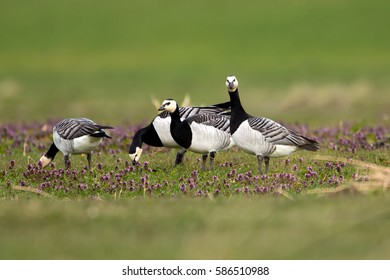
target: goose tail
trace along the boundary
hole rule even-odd
[[[214,107],[215,107],[223,109],[230,109],[231,107],[231,102],[229,101],[225,102],[211,105]]]
[[[320,147],[318,142],[317,141],[301,136],[304,138],[305,142],[304,144],[299,146],[301,148],[305,150],[312,151],[318,151]]]
[[[104,129],[114,129],[114,127],[108,126],[99,126],[99,129],[101,130],[94,132],[96,133],[91,134],[90,136],[98,138],[112,138],[111,136],[106,133]]]

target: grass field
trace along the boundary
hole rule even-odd
[[[296,1],[289,3],[278,1],[200,1],[194,2],[172,1],[113,1],[70,1],[54,3],[50,1],[0,1],[0,248],[0,259],[390,259],[389,177],[390,161],[389,143],[390,131],[390,38],[388,34],[390,4],[386,1]],[[127,152],[134,132],[158,113],[150,101],[152,97],[161,100],[170,97],[181,101],[187,93],[194,105],[218,103],[229,99],[223,82],[228,74],[238,75],[243,105],[254,115],[269,117],[319,141],[321,148],[318,153],[299,152],[288,158],[272,160],[268,176],[258,176],[256,158],[235,149],[217,154],[215,171],[200,172],[199,156],[188,152],[183,166],[173,167],[175,151],[146,147],[139,167],[132,167]],[[73,156],[71,171],[64,170],[61,155],[43,171],[35,164],[51,143],[50,129],[60,118],[84,116],[115,127],[112,140],[104,141],[94,155],[92,171],[85,170],[86,157]]]
[[[269,259],[388,259],[390,246],[388,235],[389,224],[388,195],[376,197],[338,197],[330,199],[303,199],[293,202],[275,198],[259,198],[225,199],[216,201],[187,199],[159,199],[108,201],[62,201],[54,203],[49,201],[10,201],[3,203],[1,215],[2,226],[0,230],[2,241],[0,257],[10,259],[108,259]]]

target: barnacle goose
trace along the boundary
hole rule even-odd
[[[170,129],[171,117],[168,112],[164,111],[154,118],[152,122],[147,126],[138,130],[134,135],[128,152],[133,164],[137,164],[139,162],[142,152],[142,144],[144,143],[150,146],[157,147],[177,148],[181,148],[171,136]],[[181,120],[199,114],[225,114],[230,107],[230,102],[224,102],[226,103],[221,103],[210,106],[198,107],[179,107],[179,113]],[[181,164],[186,150],[182,148],[182,150],[178,152],[176,156],[175,165]]]
[[[165,99],[159,109],[169,113],[171,117],[170,130],[173,140],[182,147],[196,153],[202,153],[202,170],[205,170],[206,161],[209,153],[210,155],[210,164],[212,170],[213,168],[215,155],[217,151],[230,148],[234,143],[229,132],[230,122],[230,117],[225,115],[210,114],[204,113],[191,116],[183,120],[180,117],[179,107],[176,101],[172,99]]]
[[[289,155],[297,150],[298,148],[316,152],[319,148],[319,144],[315,141],[305,137],[269,119],[262,117],[254,117],[246,113],[241,103],[238,90],[238,79],[234,76],[228,76],[226,82],[227,87],[231,103],[231,115],[230,130],[233,139],[238,147],[251,154],[255,154],[258,159],[260,173],[263,174],[262,167],[263,159],[265,163],[266,173],[268,170],[270,157],[281,157]]]
[[[72,154],[86,154],[87,156],[89,170],[91,167],[91,160],[92,152],[101,142],[104,137],[111,138],[111,136],[107,135],[104,129],[113,129],[113,127],[100,125],[97,124],[91,120],[86,118],[67,118],[56,124],[53,129],[53,142],[48,151],[40,158],[40,162],[43,168],[50,164],[53,160],[58,151],[60,151],[64,154],[65,166],[68,170],[70,167],[70,163],[69,156]]]

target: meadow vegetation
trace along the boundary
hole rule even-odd
[[[54,3],[50,1],[0,1],[0,151],[0,259],[335,259],[388,259],[390,255],[389,222],[390,140],[390,85],[389,81],[390,41],[386,27],[390,25],[388,1],[295,1],[290,3],[259,1],[156,1],[152,4],[144,1],[70,1]],[[318,141],[322,149],[316,153],[300,151],[288,158],[272,159],[268,175],[259,175],[256,158],[235,148],[217,154],[215,170],[201,172],[199,155],[187,152],[183,165],[173,167],[175,150],[145,147],[139,166],[132,166],[127,151],[135,131],[149,122],[157,113],[150,99],[174,98],[179,101],[188,93],[193,106],[224,102],[229,98],[223,82],[228,74],[238,75],[242,103],[250,114],[268,117]],[[100,123],[116,126],[110,139],[106,139],[93,155],[91,171],[87,169],[85,156],[71,156],[71,170],[65,170],[61,153],[45,170],[36,163],[51,143],[51,128],[60,118],[86,116]]]

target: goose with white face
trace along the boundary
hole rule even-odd
[[[237,90],[238,86],[238,81],[236,77],[234,76],[228,76],[226,81],[226,85],[228,89],[229,92],[233,92]]]
[[[320,145],[316,141],[303,136],[293,131],[270,119],[262,117],[255,117],[248,114],[243,107],[240,100],[238,86],[238,79],[234,76],[228,76],[226,80],[226,84],[230,98],[231,106],[230,132],[234,141],[237,146],[246,152],[257,156],[260,174],[263,174],[262,165],[264,160],[265,166],[265,173],[267,173],[269,165],[269,161],[271,157],[280,157],[287,156],[299,149],[311,151],[317,151]]]
[[[175,100],[171,99],[167,99],[163,101],[162,104],[158,110],[159,111],[164,111],[164,110],[168,112],[168,113],[172,113],[176,110],[177,106],[177,102]]]
[[[155,117],[149,125],[140,129],[134,134],[132,142],[129,148],[129,156],[133,163],[136,164],[140,161],[142,150],[142,145],[145,144],[154,147],[181,148],[172,137],[170,132],[171,116],[165,112],[163,112]],[[183,107],[179,108],[180,118],[183,120],[189,117],[200,114],[220,114],[225,115],[225,113],[230,107],[230,101],[209,106],[205,106]],[[175,165],[182,163],[183,157],[187,149],[182,149],[177,154],[175,162]],[[173,111],[177,103],[172,100],[165,100],[163,105],[168,107],[168,111]]]
[[[210,164],[212,170],[214,166],[215,153],[221,150],[230,148],[234,143],[229,132],[230,122],[230,117],[228,116],[213,114],[197,114],[182,120],[179,113],[180,109],[175,100],[171,99],[167,99],[163,101],[159,110],[163,110],[169,113],[171,117],[171,122],[169,130],[172,137],[178,145],[193,152],[202,154],[202,170],[206,170],[205,165],[208,155],[210,155]]]

